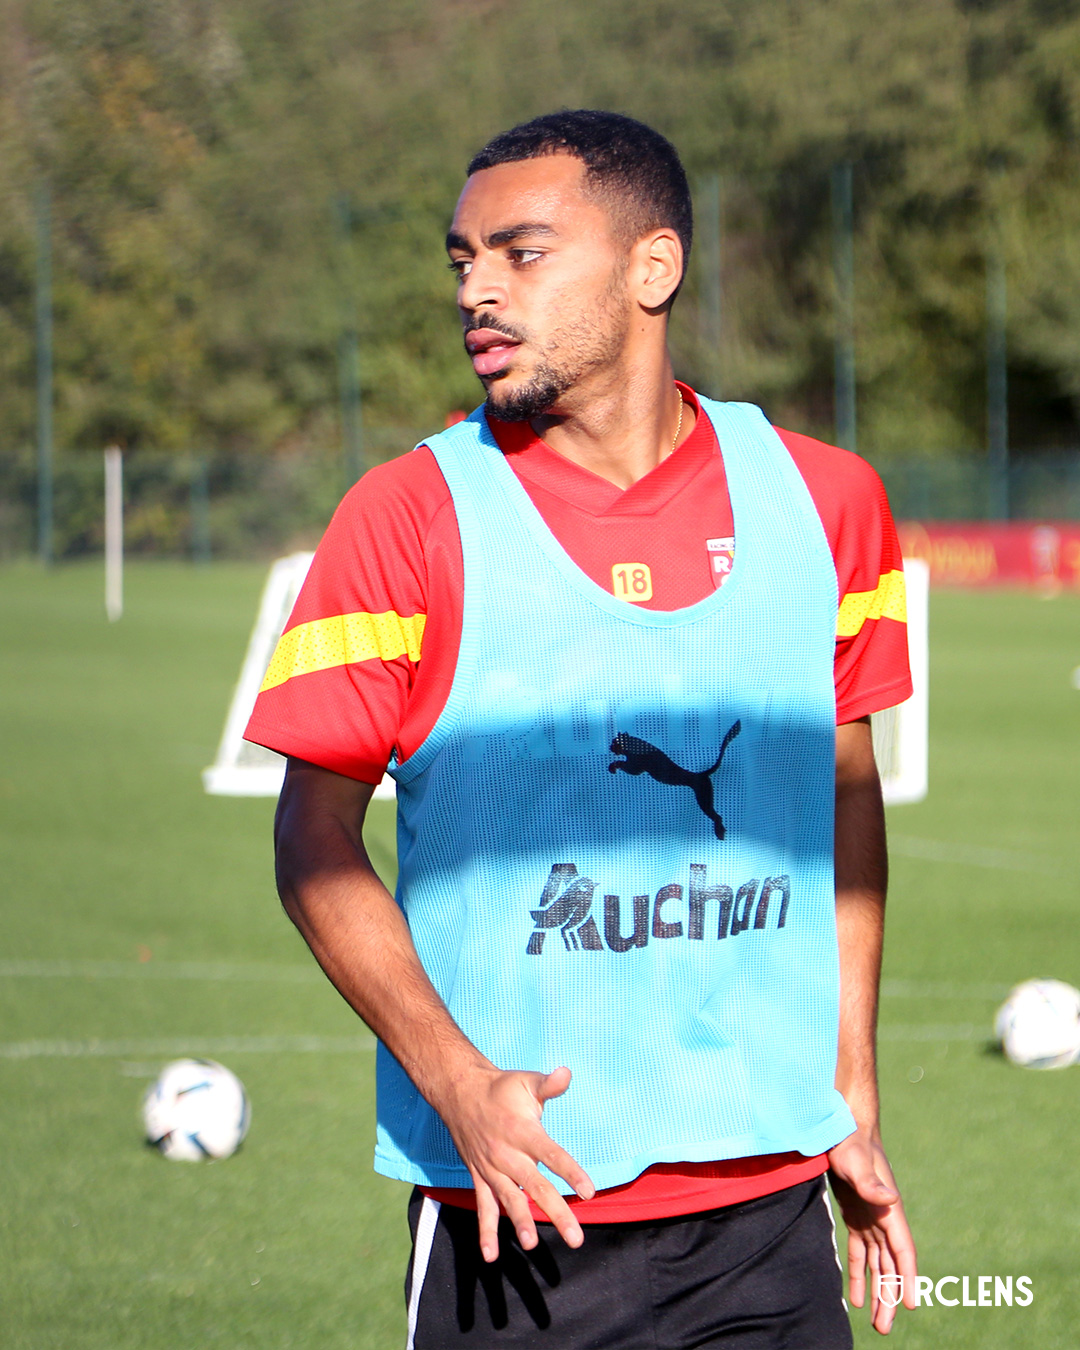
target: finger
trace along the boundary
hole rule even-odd
[[[869,1271],[870,1299],[870,1310],[871,1324],[876,1327],[881,1306],[880,1295],[880,1250],[875,1242],[871,1241],[867,1243],[867,1264]]]
[[[529,1201],[523,1190],[507,1176],[497,1187],[495,1192],[506,1216],[514,1226],[514,1231],[523,1251],[531,1252],[540,1239],[536,1236],[536,1223],[529,1208]]]
[[[905,1258],[903,1254],[898,1262],[899,1271],[903,1278],[904,1296],[903,1301],[906,1308],[913,1310],[918,1307],[917,1278],[918,1272],[917,1261],[913,1252]]]
[[[866,1246],[861,1236],[854,1232],[849,1232],[848,1249],[848,1265],[849,1299],[853,1307],[860,1308],[864,1305],[865,1287]]]
[[[546,1214],[565,1243],[572,1248],[580,1247],[584,1240],[584,1234],[572,1210],[564,1198],[538,1170],[525,1182],[524,1189],[534,1204]]]
[[[872,1319],[872,1326],[882,1335],[889,1335],[896,1313],[896,1306],[887,1304],[879,1299],[876,1313]]]
[[[477,1206],[480,1248],[483,1259],[489,1263],[496,1261],[499,1254],[498,1227],[500,1215],[499,1205],[491,1188],[481,1176],[474,1171],[473,1176]]]
[[[552,1172],[567,1182],[581,1199],[588,1200],[595,1196],[596,1188],[588,1175],[572,1157],[553,1140],[545,1134],[542,1148],[537,1149],[534,1156]]]
[[[898,1270],[902,1270],[908,1265],[917,1265],[917,1256],[916,1247],[901,1204],[897,1205],[879,1219],[873,1226],[873,1233],[882,1246],[887,1249]]]
[[[872,1320],[872,1324],[877,1332],[882,1335],[889,1335],[896,1313],[896,1305],[887,1305],[884,1301],[879,1301],[876,1317]]]
[[[899,1200],[899,1192],[887,1184],[871,1166],[865,1170],[861,1170],[850,1178],[850,1182],[861,1199],[874,1206],[889,1207]]]
[[[861,1179],[857,1189],[861,1198],[868,1203],[879,1208],[889,1208],[899,1200],[899,1192],[890,1187],[878,1177],[874,1176]]]
[[[567,1182],[581,1199],[589,1200],[595,1196],[596,1188],[585,1170],[538,1125],[540,1145],[529,1150],[536,1161],[541,1162],[550,1170]],[[560,1067],[545,1075],[529,1075],[535,1080],[533,1089],[542,1109],[544,1102],[562,1095],[570,1085],[571,1071],[565,1067]]]
[[[878,1246],[878,1311],[877,1320],[874,1324],[881,1335],[888,1334],[896,1315],[896,1305],[886,1303],[881,1297],[881,1287],[880,1282],[883,1276],[891,1276],[896,1274],[895,1266],[892,1255],[887,1246]]]
[[[568,1067],[563,1066],[542,1077],[537,1087],[537,1096],[542,1103],[562,1095],[570,1085],[571,1077],[571,1072]]]
[[[897,1269],[903,1278],[904,1292],[904,1306],[912,1310],[918,1306],[917,1300],[916,1281],[918,1270],[917,1252],[902,1207],[890,1215],[885,1227],[886,1237]]]

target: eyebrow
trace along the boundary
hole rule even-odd
[[[552,237],[557,236],[557,231],[550,226],[539,222],[522,222],[491,234],[484,242],[488,248],[502,247],[524,237],[545,236]],[[446,237],[446,250],[456,249],[468,253],[473,253],[472,245],[462,236],[451,230]]]

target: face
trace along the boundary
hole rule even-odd
[[[466,350],[486,391],[488,412],[502,420],[514,421],[571,411],[577,394],[616,369],[630,328],[632,308],[626,286],[627,249],[616,240],[608,211],[583,194],[584,167],[578,159],[560,154],[498,166],[470,176],[462,193],[447,240],[451,266],[459,276],[458,304],[464,328]]]

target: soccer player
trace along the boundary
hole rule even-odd
[[[414,1183],[408,1298],[409,1347],[839,1347],[851,1345],[824,1173],[848,1224],[850,1300],[862,1307],[869,1275],[872,1325],[887,1333],[895,1311],[879,1297],[878,1275],[915,1274],[915,1250],[880,1138],[874,1045],[886,871],[883,817],[868,715],[909,695],[901,560],[883,489],[856,456],[771,426],[756,407],[706,401],[674,378],[666,331],[692,242],[690,193],[674,147],[647,126],[607,112],[552,113],[498,136],[474,158],[446,240],[468,355],[487,395],[485,407],[357,483],[334,516],[268,672],[247,736],[290,757],[275,828],[281,899],[334,985],[379,1037],[377,1170]],[[361,839],[366,806],[388,763],[398,788],[400,882],[396,899],[378,881]]]

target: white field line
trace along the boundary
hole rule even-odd
[[[1013,986],[1007,984],[988,983],[924,982],[905,979],[884,979],[881,984],[881,998],[890,998],[998,1001],[1005,998]]]
[[[233,981],[300,983],[325,983],[325,977],[316,966],[169,962],[48,961],[42,960],[0,960],[0,978],[23,978],[150,979],[222,982]],[[922,982],[904,979],[885,979],[881,987],[882,998],[1003,999],[1012,985],[991,983]]]
[[[1022,872],[1036,872],[1047,875],[1057,875],[1066,872],[1064,866],[1047,857],[1009,850],[950,843],[889,833],[888,841],[889,851],[894,854],[923,860]]]
[[[212,1055],[235,1053],[352,1053],[374,1049],[374,1037],[331,1038],[315,1036],[246,1037],[142,1040],[38,1040],[0,1044],[0,1059],[21,1059],[45,1057],[99,1057],[138,1058],[144,1056]],[[0,978],[137,979],[321,983],[325,978],[315,966],[304,966],[178,962],[146,962],[0,960]],[[1010,990],[1009,984],[925,982],[899,979],[882,981],[882,999],[922,999],[1000,1001]],[[884,1024],[879,1029],[880,1040],[969,1040],[977,1034],[973,1025]]]
[[[38,960],[0,960],[0,978],[131,979],[195,980],[200,981],[240,981],[298,983],[324,983],[326,978],[315,965],[276,965],[249,963],[217,963],[209,962]]]
[[[896,1024],[879,1026],[878,1039],[882,1041],[962,1041],[980,1038],[991,1039],[993,1034],[990,1026],[980,1029],[969,1023],[959,1024]]]
[[[253,1053],[260,1054],[320,1053],[325,1054],[366,1052],[374,1049],[376,1042],[372,1036],[333,1037],[310,1035],[249,1036],[106,1040],[38,1040],[0,1044],[0,1059],[25,1059],[43,1057],[74,1057],[127,1058],[149,1056],[179,1057]]]
[[[120,1058],[214,1056],[234,1054],[354,1053],[372,1051],[376,1043],[373,1037],[278,1036],[236,1036],[211,1038],[183,1038],[67,1041],[61,1040],[40,1040],[0,1044],[0,1059],[21,1060],[36,1058]],[[961,1041],[992,1034],[988,1026],[983,1033],[971,1023],[955,1024],[886,1024],[879,1028],[879,1039],[883,1041]]]

